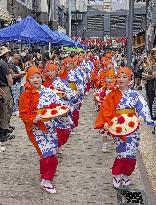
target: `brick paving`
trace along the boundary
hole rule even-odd
[[[16,133],[16,139],[3,143],[7,148],[6,153],[0,153],[0,205],[44,205],[86,205],[90,204],[101,205],[117,205],[117,191],[112,186],[111,168],[115,154],[114,148],[112,140],[109,141],[109,153],[101,153],[102,140],[98,135],[96,130],[92,129],[96,114],[94,110],[94,104],[92,100],[92,92],[86,98],[82,106],[79,127],[75,130],[76,134],[71,137],[65,146],[63,152],[63,157],[59,159],[59,164],[56,176],[54,182],[58,194],[52,195],[42,190],[39,186],[40,182],[39,167],[39,159],[25,132],[23,124],[19,118],[15,117],[12,118],[12,124],[16,126],[15,135]],[[132,177],[133,185],[130,186],[133,188],[144,190],[144,186],[141,179],[139,168],[137,167]]]

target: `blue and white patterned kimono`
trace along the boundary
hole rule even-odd
[[[62,78],[57,77],[52,83],[52,85],[53,85],[55,89],[61,89],[63,91],[67,94],[68,101],[66,101],[62,99],[61,100],[64,104],[69,105],[74,109],[75,108],[77,103],[78,103],[78,99],[75,93],[74,92],[69,86],[66,81],[61,79]],[[66,129],[67,128],[71,128],[73,125],[74,124],[72,120],[72,114],[70,111],[66,117],[59,117],[54,119],[55,125],[58,128]]]
[[[86,72],[88,80],[89,82],[91,79],[91,74],[94,68],[94,67],[93,63],[89,60],[90,61],[86,61],[85,64]]]
[[[78,101],[76,94],[70,87],[66,81],[58,77],[52,82],[52,86],[53,85],[55,89],[60,89],[66,93],[68,100],[64,102],[71,106],[75,106],[73,105],[76,104]]]
[[[82,71],[84,76],[85,82],[86,83],[87,76],[86,73],[86,66],[85,59],[80,65],[80,67]]]
[[[85,73],[79,65],[76,69],[76,73],[78,73],[78,75],[82,82],[84,89],[86,85],[86,77]]]
[[[81,78],[80,74],[77,73],[76,70],[70,70],[69,74],[68,72],[67,82],[75,82],[77,87],[77,89],[80,93],[80,97],[79,95],[81,102],[83,99],[84,93],[84,89],[83,82]]]
[[[44,132],[40,129],[34,125],[32,131],[34,135],[40,149],[44,158],[55,155],[58,147],[58,140],[54,120],[52,120],[44,123],[47,128],[48,132]],[[40,95],[39,102],[37,108],[40,109],[45,107],[51,104],[52,103],[60,104],[62,103],[59,99],[57,95],[50,89],[43,86],[42,86],[40,91]]]
[[[156,126],[156,122],[152,121],[147,103],[141,95],[136,91],[129,88],[124,94],[117,107],[117,109],[125,109],[134,108],[139,117],[143,117],[145,121],[145,123],[149,125]],[[133,133],[131,134],[126,137],[126,142],[123,142],[120,138],[116,136],[114,139],[115,144],[117,153],[117,159],[124,158],[135,159],[136,157],[137,150],[139,145],[140,137],[140,129],[138,129]]]

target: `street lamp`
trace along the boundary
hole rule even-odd
[[[133,24],[134,8],[134,0],[129,0],[129,15],[128,30],[128,39],[127,54],[127,66],[130,68],[131,67],[132,55],[133,39]]]
[[[86,27],[84,25],[83,32],[83,38],[85,38],[86,31]]]
[[[71,0],[68,0],[68,16],[69,30],[69,37],[71,37]]]

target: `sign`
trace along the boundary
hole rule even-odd
[[[129,1],[123,0],[112,0],[111,8],[112,6],[111,10],[113,11],[126,10],[130,9],[129,8]]]
[[[125,3],[125,0],[112,0],[112,3]]]

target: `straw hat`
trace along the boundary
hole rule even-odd
[[[7,48],[8,47],[2,46],[0,48],[0,56],[2,56],[7,53],[11,51]]]
[[[41,114],[42,116],[42,121],[47,122],[45,121],[50,121],[52,119],[66,114],[69,110],[70,109],[66,106],[62,105],[63,106],[57,105],[52,105],[52,104],[47,108],[45,108],[36,110],[37,114]],[[52,107],[54,108],[49,108]]]
[[[152,49],[152,51],[156,51],[156,47]]]
[[[136,131],[139,126],[139,124],[140,124],[138,119],[136,115],[131,113],[127,114],[116,114],[116,116],[112,119],[110,123],[109,122],[108,131],[114,136],[126,136],[134,132],[135,131]]]

